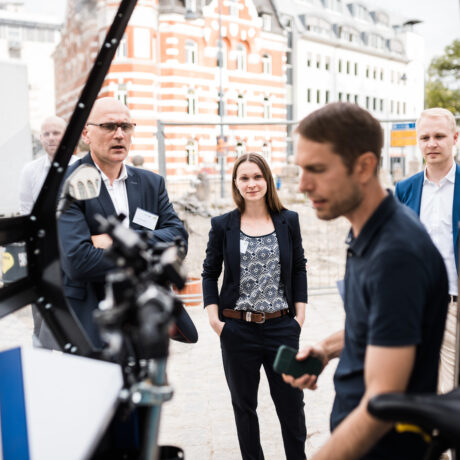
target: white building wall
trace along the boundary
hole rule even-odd
[[[19,9],[15,11],[0,10],[0,58],[15,63],[22,63],[26,65],[27,69],[29,93],[29,110],[30,125],[33,132],[38,134],[43,118],[55,113],[55,98],[54,67],[52,56],[60,37],[58,30],[59,22],[53,18],[28,15]]]

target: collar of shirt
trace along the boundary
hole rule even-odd
[[[455,182],[456,164],[454,160],[451,168],[444,178],[442,178],[439,184],[440,188],[447,181],[448,181],[454,184]],[[424,172],[424,184],[435,184],[427,178],[427,170],[425,167]]]
[[[354,237],[351,229],[345,242],[349,245],[349,251],[358,256],[362,256],[366,249],[371,242],[374,236],[385,222],[389,219],[390,215],[396,210],[396,201],[391,191],[387,189],[388,195],[380,204],[365,224],[362,229],[357,238]]]
[[[114,184],[117,182],[124,181],[127,179],[128,175],[127,171],[126,166],[123,162],[122,164],[122,168],[120,174],[118,178],[114,180]],[[114,186],[111,184],[109,179],[105,174],[99,167],[96,163],[95,165],[97,169],[98,169],[101,174],[101,176],[107,188],[108,189]]]

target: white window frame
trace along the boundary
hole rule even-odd
[[[186,64],[195,65],[198,63],[198,46],[196,42],[192,40],[186,40],[185,47],[185,60]]]
[[[192,166],[198,166],[198,145],[196,140],[194,139],[190,139],[187,141],[186,148],[186,159],[187,165]]]
[[[229,16],[234,17],[239,17],[239,4],[238,0],[228,0],[229,14]]]
[[[115,54],[116,59],[124,59],[128,57],[128,43],[126,34],[125,33],[120,41],[116,51],[116,56]]]
[[[262,57],[262,71],[264,75],[271,75],[272,73],[272,58],[269,54],[265,53]]]
[[[236,55],[236,67],[238,71],[246,71],[247,65],[246,66],[247,56],[246,48],[244,45],[240,44],[238,46],[237,44]]]
[[[271,119],[272,115],[272,105],[269,97],[267,96],[265,96],[263,102],[263,118],[266,119]]]
[[[246,100],[244,95],[240,94],[237,97],[237,117],[240,118],[245,118],[246,116]]]
[[[187,113],[188,115],[193,116],[197,114],[198,110],[198,102],[196,92],[193,88],[189,88],[187,92]]]

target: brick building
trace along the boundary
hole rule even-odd
[[[166,170],[169,181],[182,181],[204,168],[212,174],[218,174],[216,160],[216,144],[221,131],[217,125],[167,126],[167,122],[184,123],[219,123],[220,88],[222,88],[222,115],[225,122],[258,122],[286,120],[286,80],[285,75],[286,35],[270,0],[173,0],[139,0],[99,95],[117,97],[127,104],[137,125],[131,153],[143,155],[147,167],[158,171],[157,119],[165,122]],[[69,0],[65,27],[62,32],[62,40],[55,53],[57,112],[66,118],[70,115],[96,55],[119,4],[117,0]],[[286,126],[255,126],[225,126],[224,131],[227,173],[231,172],[231,166],[236,156],[243,151],[256,151],[265,154],[275,171],[280,169],[286,157]],[[219,47],[222,51],[221,68],[218,61]]]

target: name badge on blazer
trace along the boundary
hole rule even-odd
[[[153,231],[156,227],[159,216],[144,210],[140,208],[137,208],[133,219],[133,223],[140,225],[149,229]]]
[[[248,246],[249,242],[246,240],[240,239],[240,253],[245,254],[248,248]]]

